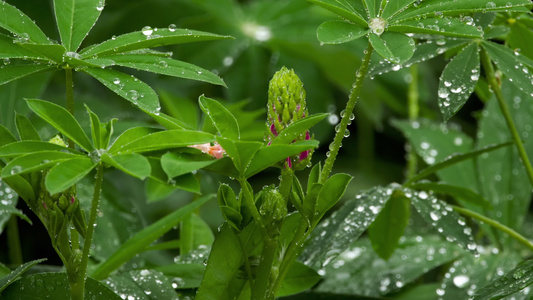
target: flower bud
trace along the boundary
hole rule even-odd
[[[262,198],[262,203],[259,211],[267,227],[271,232],[277,228],[279,224],[287,214],[287,205],[283,197],[279,191],[275,186],[271,185],[264,188],[261,194]]]
[[[301,81],[291,68],[290,70],[283,66],[279,71],[275,73],[269,85],[268,104],[268,118],[266,134],[266,139],[269,144],[286,127],[308,115],[305,99],[306,94]],[[289,168],[293,168],[296,170],[300,170],[304,168],[309,164],[312,152],[306,151],[292,157],[288,157],[282,164]],[[293,142],[307,140],[311,139],[310,132],[306,131],[296,138]]]

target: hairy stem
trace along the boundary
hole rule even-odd
[[[255,204],[254,196],[250,186],[246,179],[239,179],[239,182],[244,195],[243,204],[250,212],[253,218],[260,227],[263,237],[267,238],[268,234],[264,225],[262,221],[261,216]]]
[[[369,66],[373,50],[373,46],[369,43],[360,67],[356,74],[356,79],[354,83],[340,123],[336,129],[336,133],[328,156],[326,160],[321,174],[320,181],[323,184],[328,178],[332,170],[335,160],[340,148],[345,132],[350,121],[350,117],[357,102],[362,86],[364,80],[368,72],[368,66]]]
[[[270,299],[274,299],[273,291],[269,290],[269,283],[271,280],[272,275],[275,277],[276,274],[272,274],[273,265],[278,244],[278,240],[271,238],[264,238],[263,241],[263,247],[259,264],[257,272],[257,275],[252,288],[252,299],[255,300]]]
[[[410,67],[411,75],[411,81],[408,87],[408,116],[410,121],[413,121],[417,119],[419,115],[419,102],[418,79],[418,66],[419,65],[415,64]],[[416,174],[417,166],[417,156],[414,150],[409,145],[407,155],[407,164],[406,177],[410,178]]]
[[[458,206],[453,206],[454,210],[461,214],[478,220],[507,234],[520,243],[525,246],[529,249],[533,251],[533,244],[526,238],[517,232],[510,228],[494,220],[472,211]]]
[[[481,62],[483,66],[486,76],[492,90],[493,90],[499,104],[500,109],[504,117],[508,127],[518,151],[519,155],[524,166],[531,185],[533,185],[533,168],[528,157],[519,134],[508,107],[502,92],[499,84],[496,78],[494,68],[491,61],[489,56],[484,48],[481,48]]]
[[[83,297],[85,282],[87,275],[87,269],[92,241],[96,220],[100,198],[103,179],[103,165],[99,164],[97,168],[97,172],[95,181],[93,194],[88,224],[83,249],[79,270],[77,277],[77,281],[74,285],[75,290],[77,298],[83,300]],[[72,296],[72,290],[73,286],[71,283],[71,298]]]

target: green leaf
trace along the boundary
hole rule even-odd
[[[290,124],[289,126],[285,128],[271,141],[270,145],[289,144],[293,142],[296,138],[302,134],[307,130],[329,115],[324,113],[322,114],[316,114],[308,116]]]
[[[241,199],[237,198],[233,190],[229,185],[225,184],[220,184],[217,194],[217,200],[222,213],[224,217],[228,224],[234,228],[239,231],[241,229],[240,227],[243,217],[240,212],[241,210]]]
[[[179,284],[177,284],[177,289],[184,289],[195,288],[199,287],[203,277],[205,270],[205,265],[201,263],[176,263],[168,265],[157,267],[156,266],[155,270],[160,271],[168,277],[178,279],[179,277]]]
[[[3,149],[5,145],[12,143],[17,142],[17,140],[13,135],[7,128],[0,124],[0,152],[1,154],[1,149]]]
[[[533,260],[526,260],[502,276],[492,281],[484,287],[480,288],[474,296],[473,300],[492,299],[499,299],[512,294],[519,292],[533,283]]]
[[[494,210],[483,213],[485,215],[521,233],[528,206],[530,205],[532,188],[521,160],[514,145],[511,147],[501,148],[477,157],[477,168],[479,184],[478,192],[493,204]],[[531,124],[533,124],[533,108],[531,104],[531,97],[518,89],[506,79],[502,79],[502,93],[519,135],[525,141],[524,146],[529,158],[533,158],[533,143],[531,143]],[[478,124],[478,148],[512,139],[505,120],[502,114],[496,97],[493,95],[486,104]],[[505,235],[500,235],[500,242],[511,247],[512,241]]]
[[[217,160],[211,159],[206,160],[204,156],[195,155],[187,153],[165,153],[161,158],[161,164],[163,169],[170,179],[171,178],[191,172],[202,168],[211,164]]]
[[[134,128],[129,128],[120,134],[116,139],[108,150],[109,153],[116,153],[120,151],[127,144],[144,137],[147,135],[160,131],[160,129],[148,127],[132,127]]]
[[[218,143],[222,146],[226,153],[232,160],[236,168],[241,174],[244,173],[251,164],[251,161],[263,145],[261,142],[247,141],[232,140],[222,137],[217,138]]]
[[[364,27],[367,27],[367,22],[365,19],[367,18],[365,10],[361,2],[359,1],[351,1],[351,2],[344,0],[309,0],[309,1],[322,7],[340,16],[349,21]]]
[[[13,64],[9,65],[3,67],[0,73],[0,86],[7,83],[24,77],[33,74],[40,72],[51,70],[55,68],[47,64],[39,64],[21,65],[17,65]],[[6,2],[0,2],[1,4]]]
[[[368,236],[375,252],[383,259],[388,260],[397,248],[400,240],[408,223],[410,215],[410,200],[401,192],[397,190],[392,193],[391,197],[376,219],[368,229]]]
[[[509,35],[507,40],[511,49],[521,49],[520,54],[533,60],[533,33],[527,23],[527,22],[530,17],[526,15],[523,17],[519,17],[514,24],[509,24],[509,27],[505,26],[504,28],[510,29]]]
[[[377,34],[371,33],[369,35],[369,39],[376,52],[386,59],[394,63],[399,64],[403,63],[413,56],[415,48],[415,44],[413,39],[405,34],[393,32],[385,32],[380,36],[375,35]]]
[[[145,191],[147,203],[150,203],[165,199],[173,193],[177,188],[169,184],[161,182],[159,180],[148,178],[145,183]]]
[[[463,201],[477,206],[482,208],[489,209],[493,209],[491,203],[481,195],[469,188],[448,184],[444,182],[426,182],[422,181],[410,185],[409,187],[415,189],[419,189],[427,191],[432,191],[438,193],[442,193],[453,197],[458,198]]]
[[[169,180],[161,165],[161,162],[159,158],[149,157],[148,159],[150,163],[152,172],[151,173],[150,178],[158,181],[164,184],[170,185],[175,188],[178,188],[195,193],[200,193],[200,187],[199,182],[195,175],[191,173],[184,174]]]
[[[246,169],[245,177],[248,178],[254,175],[270,166],[291,156],[296,155],[304,151],[310,150],[318,146],[318,141],[314,140],[308,140],[306,141],[301,141],[293,143],[289,145],[272,145],[264,147],[259,149]]]
[[[315,290],[327,293],[331,293],[329,298],[334,298],[341,295],[356,295],[360,298],[363,296],[382,299],[390,296],[384,296],[412,284],[418,286],[417,279],[425,277],[421,275],[437,267],[453,261],[463,254],[460,248],[452,244],[442,240],[437,236],[418,236],[402,239],[398,248],[386,262],[374,252],[368,239],[362,239],[351,245],[325,268],[325,274],[323,280]],[[444,299],[468,299],[468,297],[449,298]],[[437,295],[433,289],[432,294]],[[418,298],[407,298],[413,300]],[[433,298],[422,298],[426,300]],[[454,285],[450,281],[449,285]]]
[[[233,140],[240,140],[240,133],[239,126],[236,119],[221,103],[213,99],[208,98],[203,95],[199,97],[199,103],[200,107],[207,115],[222,137],[227,138]]]
[[[409,184],[424,178],[438,171],[463,161],[474,158],[484,153],[490,152],[504,147],[507,147],[513,144],[513,142],[509,142],[501,144],[488,146],[479,150],[473,151],[463,154],[457,154],[448,156],[446,159],[423,170],[413,177],[409,179],[410,180],[404,184],[409,186]]]
[[[106,260],[96,267],[92,274],[92,277],[99,280],[106,278],[112,272],[117,269],[123,264],[145,249],[149,245],[158,239],[164,234],[170,230],[180,222],[182,218],[199,208],[213,197],[213,195],[206,195],[158,220],[158,221],[138,232],[131,238],[120,246],[121,247]]]
[[[519,58],[520,54],[516,55],[512,50],[507,47],[491,42],[485,42],[481,45],[488,53],[491,59],[502,73],[505,74],[516,87],[526,94],[533,95],[533,76],[527,66],[526,67]]]
[[[1,0],[0,5],[0,27],[1,27],[9,31],[23,40],[30,41],[37,43],[45,44],[49,44],[50,42],[47,37],[35,23],[25,14],[19,10],[15,7]]]
[[[158,113],[160,109],[159,100],[157,95],[151,87],[145,83],[132,76],[115,70],[96,68],[83,68],[82,71],[95,78],[112,91],[121,97],[129,101],[143,110],[153,113]]]
[[[528,0],[513,0],[509,1],[505,0],[493,0],[488,2],[485,0],[476,0],[462,1],[458,2],[453,0],[426,0],[416,6],[412,6],[390,19],[390,23],[397,21],[410,19],[427,17],[432,18],[438,13],[443,16],[455,16],[463,14],[471,14],[475,12],[495,12],[499,11],[503,12],[520,11],[526,12],[528,10],[523,6],[532,3]]]
[[[45,185],[48,191],[52,194],[58,193],[63,191],[71,186],[80,180],[88,174],[97,164],[92,162],[90,158],[77,158],[62,162],[57,165],[51,169],[46,177],[45,181]]]
[[[326,44],[339,44],[348,42],[359,38],[365,35],[369,32],[369,29],[362,27],[358,25],[346,22],[338,21],[326,21],[319,26],[317,30],[317,37],[320,42]]]
[[[56,17],[57,24],[61,38],[62,44],[66,47],[68,51],[76,51],[84,39],[96,22],[103,8],[104,4],[104,0],[54,0],[54,10]]]
[[[442,36],[477,38],[482,36],[483,32],[473,25],[469,25],[455,18],[427,18],[429,19],[413,20],[409,20],[391,24],[387,27],[387,31],[391,31],[403,33],[407,33],[430,34]]]
[[[224,225],[217,236],[213,245],[208,261],[206,270],[202,281],[195,298],[196,300],[227,299],[234,299],[240,295],[244,281],[239,274],[245,255],[239,239],[235,233],[234,229],[227,225]]]
[[[1,147],[0,148],[0,157],[13,157],[32,153],[42,151],[53,151],[70,152],[78,154],[82,154],[81,153],[59,145],[47,142],[41,141],[15,141],[14,142]]]
[[[106,279],[104,283],[110,289],[114,291],[116,295],[126,295],[134,299],[149,300],[167,299],[172,300],[177,300],[178,296],[169,279],[162,273],[155,270],[143,269],[141,270],[134,270],[127,273],[116,274]]]
[[[316,211],[318,214],[312,219],[320,220],[324,214],[336,204],[340,200],[348,186],[353,177],[350,175],[342,173],[338,173],[328,178],[319,191],[316,206]]]
[[[10,161],[3,169],[1,175],[4,178],[16,175],[21,175],[27,173],[45,169],[55,165],[63,161],[72,159],[77,158],[85,158],[82,156],[58,151],[41,151],[17,157]]]
[[[31,51],[38,54],[41,57],[47,58],[53,61],[57,64],[61,64],[64,60],[64,58],[66,51],[65,47],[63,45],[53,44],[38,44],[18,43],[18,45]]]
[[[294,261],[289,268],[286,275],[283,280],[277,295],[279,297],[291,295],[299,293],[310,289],[320,281],[321,277],[316,271],[297,261]]]
[[[14,190],[18,195],[28,203],[36,199],[35,193],[32,186],[31,185],[27,180],[20,176],[11,176],[13,177],[1,179],[3,180],[2,181],[8,184],[10,188]]]
[[[105,153],[102,157],[102,161],[130,175],[138,178],[143,179],[150,175],[151,168],[150,164],[147,159],[143,156],[138,154],[133,153],[123,154],[109,155]]]
[[[90,117],[91,130],[91,134],[93,143],[93,145],[98,149],[106,148],[102,146],[102,141],[101,137],[102,133],[102,128],[100,120],[98,116],[90,110],[90,109],[86,104],[85,107]]]
[[[184,29],[179,29],[171,30],[167,28],[157,28],[159,29],[148,36],[139,31],[128,33],[118,36],[116,38],[105,41],[97,45],[82,50],[80,53],[84,58],[87,58],[95,55],[114,54],[141,49],[180,44],[193,42],[213,40],[229,39],[232,37],[214,34],[200,31]]]
[[[16,300],[41,299],[70,299],[70,290],[67,275],[66,273],[40,273],[24,277],[12,284],[7,289],[3,291],[2,295],[5,299]],[[102,299],[117,300],[123,299],[116,294],[102,283],[97,281],[92,278],[88,277],[85,284],[85,298],[89,299],[93,296],[102,297]]]
[[[170,115],[183,123],[188,128],[181,128],[184,129],[197,129],[198,125],[198,121],[199,115],[197,102],[192,100],[185,97],[180,97],[171,93],[167,91],[159,91],[161,102],[165,110]]]
[[[41,141],[41,139],[37,131],[29,119],[23,115],[19,114],[16,114],[16,118],[15,121],[18,133],[21,140],[26,140]]]
[[[476,244],[474,241],[471,228],[465,226],[466,222],[459,214],[455,212],[451,206],[445,202],[438,199],[424,191],[414,192],[410,198],[412,204],[426,222],[437,229],[438,233],[442,235],[450,242],[456,243],[463,248],[472,252],[473,253],[477,253],[476,248]]]
[[[404,10],[408,7],[412,5],[416,0],[398,0],[394,1],[387,1],[385,6],[381,14],[381,17],[385,19],[385,20],[388,19]]]
[[[18,58],[43,59],[34,52],[28,50],[20,46],[20,44],[16,43],[12,37],[0,33],[0,49],[3,49],[0,53],[0,58]]]
[[[182,147],[199,144],[209,143],[214,140],[214,135],[203,132],[188,130],[170,130],[166,131],[162,131],[149,134],[134,140],[116,149],[114,146],[112,152],[110,148],[110,153],[114,153],[115,151],[119,151],[123,153],[130,152],[143,152]]]
[[[74,117],[64,108],[50,102],[36,99],[26,99],[26,101],[31,110],[35,112],[40,117],[58,130],[88,152],[90,152],[95,149],[81,127]]]
[[[16,208],[18,201],[18,195],[11,187],[7,185],[5,181],[0,180],[0,233],[2,232],[12,215],[15,215],[26,221],[30,224],[32,224],[31,220],[21,211]],[[1,272],[0,276],[2,276]]]
[[[448,121],[466,102],[474,90],[480,75],[480,62],[479,51],[477,43],[472,43],[467,46],[457,55],[450,61],[444,70],[440,78],[438,93],[440,111],[443,115],[444,121]]]
[[[364,4],[368,14],[369,18],[373,18],[378,17],[380,10],[381,0],[363,0],[363,4]]]
[[[8,286],[21,277],[21,275],[33,266],[42,262],[46,260],[47,259],[37,259],[39,260],[34,260],[26,263],[18,267],[6,276],[1,278],[0,281],[0,293],[5,290]]]
[[[390,193],[398,186],[392,186],[392,188],[379,187],[375,187],[358,195],[355,199],[349,200],[329,217],[323,220],[312,232],[309,242],[298,260],[316,270],[321,269],[349,247],[375,220],[384,206],[390,198]]]
[[[110,55],[95,59],[87,59],[85,61],[103,66],[109,66],[116,65],[154,73],[183,78],[201,81],[223,86],[226,86],[223,80],[212,72],[192,64],[181,61],[155,55],[143,54],[119,54],[117,55]]]
[[[480,289],[488,284],[493,280],[497,280],[502,275],[508,272],[514,268],[518,262],[522,260],[517,251],[502,251],[490,245],[485,247],[484,251],[480,251],[480,256],[464,255],[458,260],[454,262],[453,268],[449,268],[448,272],[444,274],[441,286],[436,292],[443,293],[447,299],[467,299],[472,298],[478,291],[483,292]],[[531,290],[526,290],[514,294],[507,299],[527,299],[531,297]],[[492,299],[487,297],[481,299]]]

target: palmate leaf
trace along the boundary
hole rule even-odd
[[[42,58],[47,58],[53,61],[58,64],[62,63],[66,52],[66,48],[62,45],[56,44],[40,44],[20,43],[16,43],[23,48],[27,49],[37,54]]]
[[[379,14],[381,3],[383,1],[379,0],[363,0],[363,4],[364,4],[368,14],[369,18],[374,18],[378,16]]]
[[[388,31],[407,33],[431,34],[443,36],[464,37],[474,38],[482,36],[483,32],[473,25],[469,25],[455,18],[427,18],[429,19],[413,20],[409,20],[390,24],[387,28]]]
[[[18,58],[43,59],[36,54],[36,53],[22,47],[19,44],[15,43],[13,38],[4,34],[0,34],[0,58]]]
[[[161,131],[160,129],[148,127],[134,127],[126,130],[119,135],[108,150],[109,153],[118,153],[125,145],[134,141],[142,138],[150,134]],[[1,150],[0,153],[1,155]]]
[[[42,262],[46,260],[47,259],[37,259],[39,260],[34,260],[26,263],[20,266],[16,269],[6,276],[0,279],[0,293],[4,290],[12,283],[16,280],[26,271],[33,266]]]
[[[376,52],[386,59],[392,62],[397,64],[401,64],[411,58],[414,52],[415,48],[415,43],[413,39],[405,34],[393,32],[385,32],[380,36],[373,33],[369,33],[369,39]]]
[[[105,67],[114,65],[126,67],[164,75],[201,81],[219,85],[225,86],[224,81],[219,77],[210,71],[204,69],[192,64],[166,57],[150,54],[119,54],[115,55],[107,55],[94,59],[87,59],[83,61]]]
[[[50,167],[62,161],[71,159],[76,158],[82,158],[83,156],[63,152],[59,151],[44,151],[40,150],[40,151],[17,157],[10,161],[3,169],[1,175],[4,178],[16,175],[20,175],[31,172],[45,169]]]
[[[502,276],[494,280],[485,286],[480,288],[474,296],[473,300],[492,299],[499,299],[505,296],[520,292],[520,291],[533,283],[533,260],[528,260],[523,262]]]
[[[86,157],[84,158],[77,158],[64,161],[58,164],[51,169],[46,177],[45,182],[46,189],[52,194],[58,193],[63,191],[85,177],[97,164],[93,162],[90,158]]]
[[[67,51],[76,51],[85,37],[89,32],[96,22],[104,6],[104,0],[54,0],[54,10],[56,17],[57,24],[61,38],[62,44],[66,47]]]
[[[50,102],[36,99],[26,99],[26,101],[31,110],[44,120],[54,127],[85,150],[90,152],[95,149],[80,125],[72,115],[64,108]]]
[[[153,89],[147,84],[132,76],[115,70],[96,68],[84,68],[82,71],[92,76],[118,95],[142,109],[152,113],[158,113],[160,109],[159,100],[157,95]]]
[[[239,126],[236,119],[230,111],[226,108],[219,102],[213,99],[208,98],[203,95],[199,97],[199,103],[200,107],[208,117],[216,128],[218,132],[222,137],[230,139],[235,141],[240,139],[240,133]]]
[[[367,27],[367,20],[366,22],[367,15],[361,1],[334,0],[307,0],[322,7],[334,13],[335,13],[349,21],[364,27]]]
[[[496,12],[500,11],[505,12],[517,11],[528,12],[528,10],[523,6],[531,4],[531,0],[493,0],[489,1],[485,0],[466,0],[462,1],[448,0],[425,0],[415,7],[413,5],[390,19],[390,23],[398,21],[407,20],[425,16],[428,17],[433,17],[437,14],[444,16],[455,16],[463,14],[470,14],[476,12]]]
[[[40,151],[54,151],[69,152],[73,153],[82,154],[81,153],[71,149],[55,144],[47,142],[41,141],[16,141],[11,143],[4,146],[0,147],[0,157],[14,157],[18,156],[32,153]]]
[[[103,283],[118,295],[127,295],[133,299],[152,300],[164,299],[173,300],[179,300],[178,296],[169,278],[159,271],[146,269],[135,270],[125,273],[116,274],[106,279]]]
[[[510,80],[516,87],[528,95],[533,96],[533,76],[527,66],[523,64],[522,60],[519,58],[520,54],[515,54],[510,48],[488,41],[482,42],[482,47],[486,50],[492,60],[496,65]]]
[[[47,37],[37,25],[26,15],[15,7],[9,4],[4,1],[0,1],[0,27],[4,28],[17,36],[21,39],[37,43],[45,44],[49,44],[51,43]]]
[[[291,124],[285,128],[271,141],[270,145],[274,145],[289,144],[293,142],[296,138],[302,134],[307,130],[325,118],[329,114],[323,113],[321,114],[314,114],[301,119]]]
[[[251,163],[250,162],[254,156],[263,145],[263,143],[254,141],[237,141],[222,137],[218,137],[217,141],[222,147],[225,151],[227,155],[231,158],[236,169],[237,169],[242,175]]]
[[[187,153],[166,153],[161,157],[161,161],[162,167],[166,174],[171,178],[189,173],[207,166],[215,162],[215,159],[206,159],[205,156],[194,155]]]
[[[21,140],[26,140],[41,141],[41,139],[37,131],[29,119],[25,116],[20,114],[16,114],[15,118],[15,122],[18,133]]]
[[[207,133],[198,131],[186,130],[169,130],[152,133],[147,135],[130,141],[117,149],[113,147],[113,152],[118,151],[125,153],[129,153],[134,152],[138,153],[172,148],[185,147],[192,145],[208,143],[214,141],[214,135]]]
[[[388,19],[395,15],[399,13],[414,3],[417,0],[397,0],[395,1],[386,1],[386,4],[382,12],[381,17],[385,19]]]
[[[56,68],[47,64],[23,64],[19,65],[15,64],[11,64],[3,67],[0,72],[0,86],[7,83],[35,73],[52,70]],[[0,2],[1,4],[6,2]]]
[[[467,46],[447,64],[440,78],[438,93],[439,107],[445,121],[449,120],[466,102],[469,98],[477,83],[480,75],[480,64],[479,49],[476,43],[472,43]]]
[[[107,54],[116,54],[134,50],[186,43],[201,41],[228,39],[232,37],[214,34],[200,31],[184,29],[179,29],[159,28],[156,32],[154,28],[153,34],[146,35],[141,31],[132,32],[118,36],[113,39],[105,41],[100,44],[84,49],[78,53],[84,58],[90,58],[94,56],[99,56]]]
[[[358,25],[346,22],[338,21],[326,21],[319,26],[317,30],[317,37],[320,42],[326,44],[339,44],[348,42],[359,38],[365,35],[369,32],[369,29],[362,27]]]
[[[102,155],[102,161],[132,176],[136,177],[140,179],[144,179],[150,175],[151,167],[148,159],[141,155],[133,153],[129,153],[127,154],[119,154],[111,156],[107,154]]]

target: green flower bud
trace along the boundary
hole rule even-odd
[[[261,193],[262,199],[262,203],[259,211],[267,228],[269,232],[276,233],[279,227],[278,226],[287,214],[288,212],[286,203],[282,195],[274,185],[271,185],[264,188]]]
[[[51,139],[48,141],[51,143],[65,147],[67,147],[67,146],[63,139],[58,135],[55,136]]]
[[[290,70],[283,66],[279,71],[275,73],[269,85],[268,104],[268,119],[265,140],[270,144],[273,139],[286,127],[308,115],[305,99],[306,94],[301,81],[291,68]],[[280,163],[280,167],[286,167],[298,170],[305,168],[310,162],[312,151],[305,151],[297,155],[290,157]],[[294,141],[302,141],[312,139],[308,131],[299,136]]]

